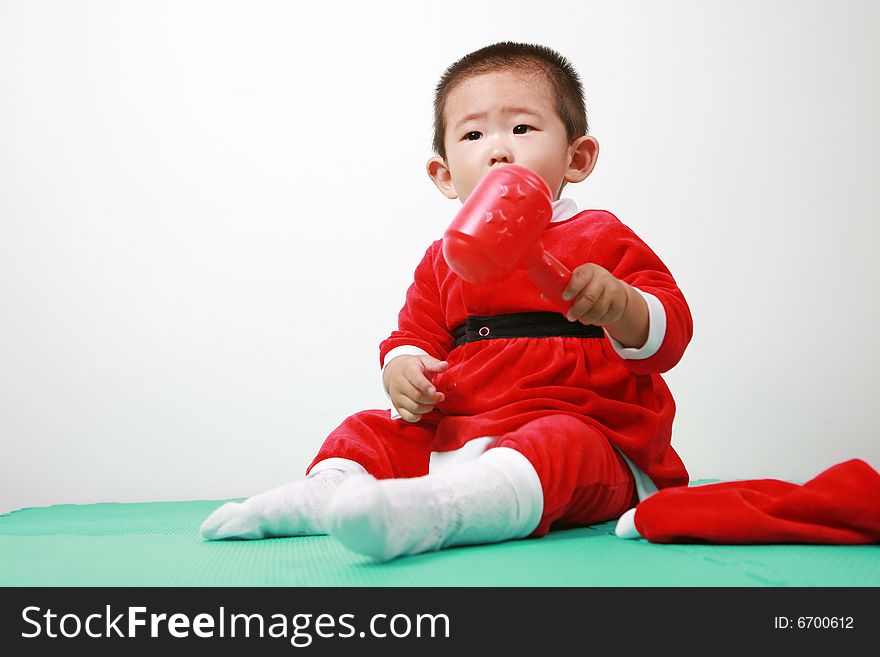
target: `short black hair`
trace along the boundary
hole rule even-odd
[[[569,60],[550,48],[541,45],[512,42],[500,42],[482,48],[464,56],[449,66],[443,74],[436,88],[434,100],[434,123],[433,150],[445,160],[446,156],[444,141],[446,128],[445,109],[449,95],[456,85],[469,78],[486,73],[508,70],[520,70],[545,74],[555,95],[555,108],[564,125],[570,143],[589,132],[583,88],[580,77]]]

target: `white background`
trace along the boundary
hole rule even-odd
[[[592,2],[583,0],[411,2],[62,2],[1,0],[0,16],[0,510],[60,503],[244,497],[300,476],[325,436],[346,416],[364,408],[387,407],[378,374],[378,344],[393,327],[414,267],[431,240],[438,238],[459,207],[439,194],[423,171],[430,153],[432,92],[445,67],[469,51],[503,39],[543,43],[567,55],[584,77],[591,130],[602,146],[598,166],[587,182],[565,189],[582,207],[610,209],[650,244],[672,270],[693,308],[696,335],[681,364],[666,377],[679,405],[673,441],[694,478],[778,477],[802,482],[837,462],[859,457],[878,467],[878,213],[880,82],[877,65],[880,4],[872,2]]]

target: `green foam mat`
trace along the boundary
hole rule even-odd
[[[551,532],[546,537],[490,545],[455,548],[380,564],[351,552],[329,536],[243,541],[205,542],[198,533],[199,524],[224,501],[204,501],[67,505],[24,509],[0,516],[0,586],[509,586],[880,586],[880,546],[755,545],[751,546],[702,545],[663,545],[618,539],[614,534],[614,521],[583,528]]]

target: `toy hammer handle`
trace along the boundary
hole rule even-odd
[[[562,294],[571,278],[572,272],[556,258],[543,249],[540,258],[527,269],[527,275],[545,297],[564,312],[568,310],[572,303],[563,299]]]

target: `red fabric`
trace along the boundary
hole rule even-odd
[[[335,457],[348,459],[359,463],[370,474],[378,479],[418,477],[428,473],[431,449],[434,433],[434,426],[426,421],[411,423],[401,420],[392,420],[388,410],[367,410],[348,417],[328,435],[306,472],[322,460]]]
[[[636,506],[634,522],[637,530],[647,540],[658,543],[706,542],[732,544],[799,543],[834,544],[860,544],[880,542],[880,475],[862,460],[854,459],[833,466],[802,485],[771,479],[726,482],[696,487],[666,488]]]
[[[468,315],[495,315],[519,312],[558,310],[544,300],[522,270],[496,286],[471,286],[452,272],[443,258],[441,241],[433,243],[418,266],[399,319],[399,327],[380,345],[380,362],[395,347],[406,345],[418,346],[436,358],[448,360],[450,369],[434,378],[435,386],[447,397],[425,421],[435,426],[434,450],[455,450],[473,437],[505,435],[534,420],[550,415],[568,415],[585,422],[624,453],[661,488],[688,483],[687,470],[670,444],[675,403],[660,374],[678,363],[692,335],[692,320],[686,301],[668,270],[650,248],[609,212],[591,210],[549,225],[543,236],[543,247],[571,269],[590,261],[603,267],[618,278],[658,298],[666,311],[667,329],[661,348],[650,359],[622,360],[607,339],[551,338],[496,339],[469,343],[453,350],[452,329],[465,321]]]
[[[568,415],[541,417],[500,438],[494,446],[511,448],[523,454],[534,467],[541,482],[543,494],[543,516],[531,536],[543,536],[551,527],[586,526],[617,518],[638,502],[633,475],[624,460],[603,436],[591,426]]]
[[[633,477],[627,465],[602,435],[585,423],[566,415],[541,417],[500,438],[493,446],[513,448],[526,456],[535,468],[542,485],[544,505],[542,517],[532,536],[543,536],[553,526],[584,526],[617,518],[637,502]],[[350,459],[359,463],[371,474],[380,479],[427,475],[435,426],[425,421],[414,424],[391,419],[388,411],[371,410],[356,414],[348,418],[328,436],[309,468],[325,459],[335,457]]]

